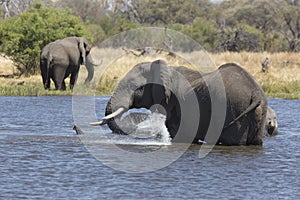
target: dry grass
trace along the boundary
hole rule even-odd
[[[109,59],[110,63],[104,66],[108,66],[105,70],[101,69],[100,75],[102,75],[100,81],[96,83],[101,94],[110,94],[122,76],[134,66],[139,63],[159,59],[165,59],[169,65],[177,66],[182,65],[193,68],[198,68],[194,66],[201,66],[200,70],[203,72],[208,72],[214,70],[219,66],[225,63],[233,62],[238,64],[247,70],[251,74],[252,74],[257,81],[264,89],[268,97],[276,97],[292,99],[300,99],[300,64],[299,55],[296,53],[286,53],[288,52],[270,54],[266,52],[262,53],[241,52],[237,53],[227,52],[215,54],[207,54],[200,52],[183,53],[179,52],[176,57],[169,56],[167,52],[163,52],[158,55],[152,57],[150,56],[143,56],[137,57],[130,53],[125,54],[123,50],[107,50],[104,52],[111,52]],[[262,72],[261,63],[267,56],[269,58],[268,71],[266,72]],[[99,55],[106,55],[104,53]]]
[[[212,57],[215,62],[218,66],[222,64],[230,62],[234,62],[239,64],[255,77],[257,81],[261,81],[267,78],[272,79],[276,82],[291,82],[300,80],[300,65],[299,54],[295,53],[276,53],[272,54],[264,53],[251,53],[247,52],[237,53],[230,53],[226,52],[219,54],[213,54]],[[269,69],[267,73],[262,73],[261,68],[261,63],[267,56],[269,59]]]
[[[212,57],[215,61],[217,65],[230,62],[234,62],[239,64],[255,77],[256,81],[261,85],[268,97],[276,97],[290,99],[300,99],[300,65],[299,54],[295,53],[286,52],[270,54],[266,52],[262,53],[251,53],[247,52],[237,53],[230,53],[226,52],[226,53],[217,54],[213,54]],[[269,58],[268,71],[264,73],[261,69],[261,62],[267,57]]]
[[[200,71],[207,72],[214,70],[219,66],[225,63],[233,62],[238,64],[247,70],[251,74],[252,74],[265,91],[268,97],[276,97],[292,99],[300,99],[300,62],[298,53],[286,53],[288,52],[270,54],[266,52],[260,53],[241,52],[237,53],[227,52],[215,54],[207,54],[203,52],[198,52],[184,53],[178,52],[174,57],[167,52],[163,51],[151,56],[136,56],[131,52],[127,52],[121,49],[97,49],[93,54],[102,59],[102,64],[95,68],[95,74],[90,88],[96,88],[96,95],[111,94],[117,83],[132,67],[139,63],[144,62],[153,61],[157,59],[164,59],[169,65],[176,66],[182,65],[192,68],[198,68],[195,66],[201,66]],[[6,92],[21,87],[37,87],[35,94],[31,95],[47,95],[47,92],[38,91],[43,89],[41,75],[26,78],[22,77],[18,79],[0,78],[0,92],[2,95],[15,93],[13,92]],[[10,74],[15,72],[11,65],[6,62],[3,65],[3,59],[0,59],[0,75],[6,74]],[[78,80],[78,86],[82,85],[87,75],[86,67],[81,67]],[[269,67],[268,72],[262,72],[261,67],[261,63],[267,56],[269,59]],[[24,80],[24,85],[20,86],[18,84],[20,80]],[[60,94],[71,94],[71,91],[59,93]],[[134,51],[135,55],[141,52]],[[50,92],[50,95],[57,93]]]

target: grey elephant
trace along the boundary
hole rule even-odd
[[[94,64],[91,57],[90,53],[91,47],[86,39],[82,37],[68,37],[63,39],[52,42],[45,46],[42,50],[40,56],[40,68],[43,82],[45,89],[50,89],[50,79],[52,79],[54,83],[57,90],[65,90],[66,88],[64,79],[71,75],[70,80],[70,88],[73,88],[77,79],[80,66],[83,63],[86,67],[88,72],[88,76],[85,81],[86,84],[91,81],[93,77],[94,73]]]
[[[278,125],[276,113],[270,106],[268,106],[266,118],[265,129],[264,135],[267,137],[269,137],[274,136],[278,134]]]
[[[202,74],[197,71],[181,66],[175,67],[171,67],[161,60],[143,63],[137,65],[125,75],[118,85],[107,104],[105,115],[100,122],[91,123],[91,125],[102,125],[107,124],[114,133],[127,134],[116,121],[126,111],[133,108],[144,108],[167,115],[165,123],[173,142],[189,142],[198,143],[203,141],[209,144],[234,145],[262,145],[262,140],[267,110],[267,99],[263,91],[251,75],[239,66],[233,63],[225,64],[221,66],[215,71],[206,74]],[[221,126],[220,133],[217,139],[213,139],[207,134],[208,130],[218,131],[218,126]],[[213,86],[218,80],[218,73],[223,81],[225,92],[224,97],[218,85]],[[223,121],[218,118],[223,108],[225,113]],[[218,106],[225,100],[224,108]],[[213,103],[216,108],[212,107]]]

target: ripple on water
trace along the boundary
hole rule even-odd
[[[277,99],[270,99],[269,103],[277,113],[279,126],[279,135],[273,138],[265,138],[263,147],[215,147],[205,158],[199,159],[199,145],[193,145],[177,160],[165,168],[149,173],[126,173],[115,170],[104,165],[93,157],[82,142],[72,129],[73,124],[72,113],[72,99],[68,97],[0,97],[1,112],[0,117],[0,199],[68,199],[73,197],[77,199],[152,199],[157,198],[166,199],[297,199],[300,195],[299,189],[300,183],[300,172],[299,168],[300,158],[299,146],[300,140],[300,125],[299,121],[300,101],[293,101]],[[110,141],[120,142],[125,141],[120,147],[125,151],[144,153],[162,148],[166,148],[173,151],[181,151],[180,147],[172,145],[154,145],[146,144],[140,145],[130,144],[135,139],[125,140],[125,136],[111,135],[107,127],[103,127],[104,132],[94,128],[92,134],[98,134],[100,141],[94,141],[96,145],[102,145]],[[97,97],[96,100],[101,102],[101,105],[97,105],[97,114],[101,119],[108,97]],[[122,164],[122,160],[117,160],[107,155],[106,159],[111,163]],[[164,158],[156,157],[153,162]]]

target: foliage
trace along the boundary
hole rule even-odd
[[[127,31],[133,29],[135,29],[141,27],[137,24],[133,22],[131,22],[123,18],[121,18],[117,20],[112,24],[111,28],[108,33],[109,35],[113,35],[117,34],[121,32]]]
[[[185,34],[189,36],[194,39],[200,44],[207,50],[209,51],[213,51],[215,47],[216,43],[217,37],[218,32],[214,25],[214,23],[203,18],[198,17],[196,18],[195,18],[191,26],[187,26],[182,29],[181,31]]]
[[[237,52],[244,51],[257,51],[261,50],[262,47],[260,46],[261,42],[262,35],[261,32],[254,27],[250,26],[246,24],[242,24],[234,30],[230,29],[224,29],[219,35],[219,39],[218,50],[231,51]]]
[[[300,51],[300,31],[299,27],[300,19],[300,6],[299,1],[281,0],[272,1],[264,0],[230,0],[228,1],[222,1],[217,8],[219,11],[217,17],[217,21],[220,28],[232,29],[235,30],[243,24],[254,27],[260,32],[253,33],[259,40],[259,49],[263,51],[279,52],[282,51]],[[240,49],[249,51],[249,47]]]
[[[42,47],[53,40],[71,35],[87,37],[94,45],[110,37],[121,32],[141,27],[150,26],[167,27],[181,32],[191,37],[201,44],[205,49],[212,52],[227,51],[234,51],[238,52],[247,51],[267,51],[272,52],[289,51],[300,52],[300,1],[280,0],[273,1],[265,0],[229,0],[216,2],[208,0],[102,0],[58,0],[54,2],[47,0],[26,0],[22,1],[12,0],[0,0],[0,4],[3,8],[1,13],[5,19],[0,20],[0,51],[12,57],[19,67],[21,73],[36,73],[38,64],[39,53]],[[183,50],[188,51],[192,48],[183,41],[175,41],[183,46]],[[150,40],[146,36],[134,41],[138,42]],[[4,2],[14,2],[9,4]]]
[[[42,7],[42,4],[35,4],[32,8],[18,16],[12,17],[7,19],[0,24],[0,52],[4,53],[8,56],[10,56],[17,65],[21,73],[26,75],[37,73],[37,69],[39,64],[39,55],[42,47],[49,43],[49,42],[69,36],[82,36],[86,34],[83,25],[78,18],[70,14],[68,10],[56,10],[49,8]]]
[[[104,17],[106,13],[101,1],[95,0],[56,0],[54,4],[54,8],[59,8],[57,9],[65,8],[70,9],[71,13],[76,16],[79,16],[83,22],[90,23],[88,24],[97,22],[97,19]]]

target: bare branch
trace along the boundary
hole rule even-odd
[[[3,8],[4,12],[3,18],[5,19],[14,15],[18,15],[24,12],[28,9],[30,5],[33,1],[34,0],[24,0],[20,1],[14,0],[3,0],[0,2],[0,6]]]

